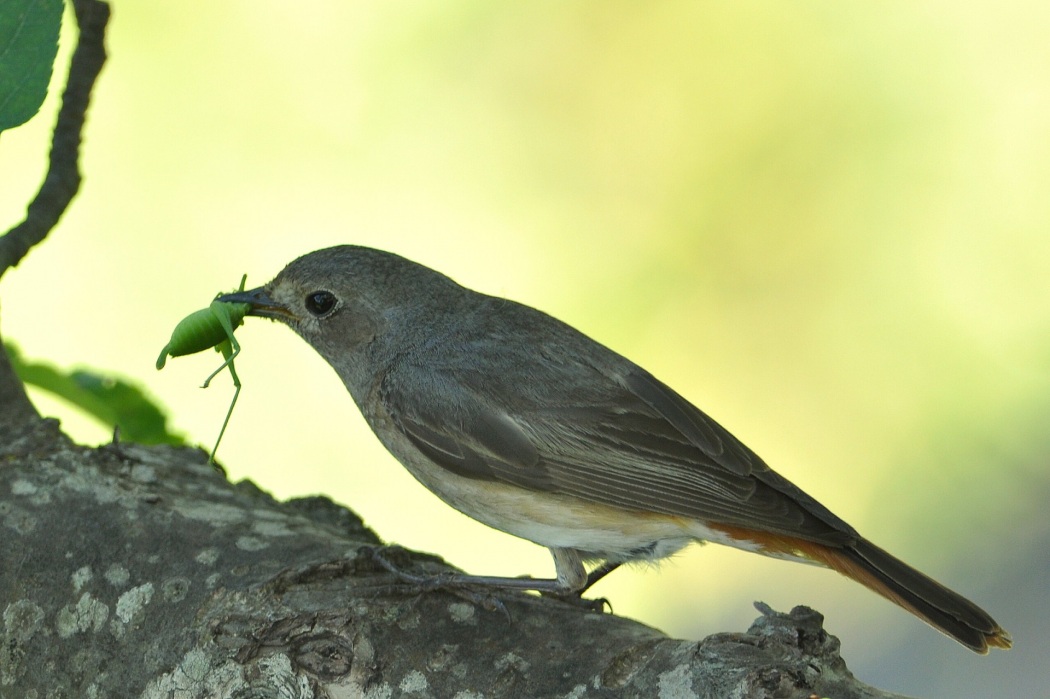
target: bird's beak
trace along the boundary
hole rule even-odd
[[[233,303],[246,304],[250,307],[246,315],[265,317],[286,322],[294,321],[296,317],[288,308],[272,299],[263,286],[247,291],[243,291],[220,295],[216,300],[225,303]]]

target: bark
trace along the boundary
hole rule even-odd
[[[766,609],[746,633],[719,633],[697,642],[673,639],[631,620],[528,594],[500,593],[498,599],[405,585],[367,554],[381,542],[353,513],[321,497],[278,502],[249,482],[232,484],[195,449],[114,444],[92,449],[71,444],[53,420],[35,420],[0,442],[0,603],[3,637],[0,646],[0,697],[147,697],[151,699],[225,698],[458,697],[891,697],[855,681],[839,655],[839,641],[824,631],[819,613],[800,607],[785,615]],[[413,573],[437,573],[449,569],[436,557],[397,549],[387,557]]]
[[[0,336],[0,444],[6,444],[9,439],[16,439],[19,432],[27,426],[39,419],[39,415],[27,396],[24,385],[16,374]]]

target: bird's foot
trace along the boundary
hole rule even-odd
[[[408,587],[411,594],[422,594],[437,591],[445,591],[489,611],[500,611],[509,617],[509,613],[504,603],[483,586],[471,582],[467,576],[450,571],[433,574],[420,574],[410,572],[394,562],[392,558],[408,558],[408,550],[398,546],[363,546],[357,550],[358,556],[373,562],[386,572],[396,577],[399,582]]]
[[[555,599],[563,603],[592,612],[603,613],[607,610],[612,613],[612,606],[608,599],[603,597],[595,598],[591,599],[582,597],[582,592],[567,592],[547,591],[541,590],[540,594],[545,597]]]

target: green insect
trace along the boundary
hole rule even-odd
[[[239,327],[251,308],[250,304],[221,302],[214,300],[207,308],[199,310],[187,316],[176,326],[168,343],[163,349],[156,363],[158,371],[164,367],[168,356],[175,357],[197,353],[213,347],[222,354],[225,360],[202,384],[202,388],[207,388],[214,377],[228,366],[235,388],[235,392],[214,448],[209,456],[209,463],[213,463],[215,453],[226,429],[241,390],[241,383],[235,369],[234,360],[241,350],[233,333]],[[247,275],[243,275],[237,292],[244,292]]]

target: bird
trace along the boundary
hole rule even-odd
[[[332,366],[382,445],[422,484],[450,506],[491,527],[549,548],[555,564],[555,579],[461,576],[466,582],[576,596],[622,563],[662,560],[694,542],[713,542],[768,556],[830,568],[878,593],[978,654],[1013,645],[1009,634],[982,608],[873,544],[822,504],[774,470],[720,424],[640,366],[564,322],[525,304],[467,289],[444,274],[394,253],[358,245],[341,245],[308,253],[291,262],[266,286],[218,297],[221,302],[249,304],[248,315],[280,321],[296,332]]]

